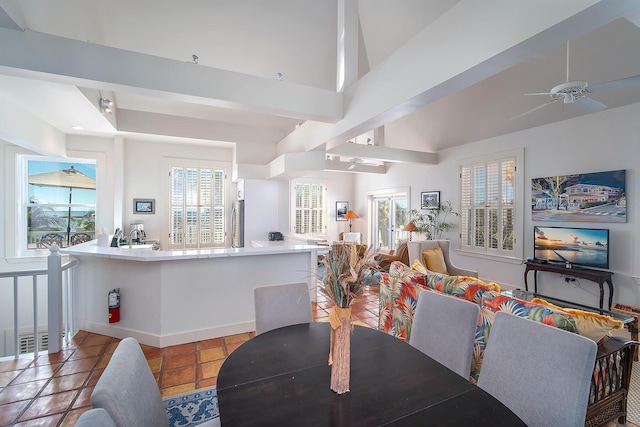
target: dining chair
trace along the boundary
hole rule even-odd
[[[597,346],[595,342],[583,336],[504,312],[497,312],[494,321],[486,348],[478,381],[478,386],[488,392],[502,402],[530,427],[545,426],[584,426],[585,422],[591,377],[593,375]]]
[[[307,283],[291,283],[293,284],[276,285],[254,288],[254,295],[256,331],[256,335],[278,328],[295,324],[304,323],[309,323],[313,321],[309,291]]]
[[[469,379],[472,361],[474,340],[480,313],[478,305],[462,299],[438,293],[434,291],[425,290],[419,293],[409,343],[414,347],[466,379]]]
[[[74,426],[77,427],[117,427],[117,426],[106,410],[102,408],[95,408],[84,412],[78,419]]]
[[[90,397],[92,407],[105,409],[117,427],[134,426],[149,426],[160,427],[169,425],[167,413],[156,381],[139,344],[136,339],[130,337],[122,340],[116,349],[99,379]],[[198,425],[202,427],[220,426],[220,418],[216,417]]]

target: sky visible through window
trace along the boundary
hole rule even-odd
[[[96,165],[76,162],[63,162],[41,161],[30,160],[28,163],[28,175],[31,176],[43,173],[52,172],[60,170],[68,169],[72,166],[78,171],[95,180],[96,176]],[[50,187],[44,186],[28,185],[29,195],[29,200],[37,200],[38,203],[45,204],[69,204],[69,187]],[[72,204],[82,204],[95,205],[96,196],[94,190],[74,188],[72,192]]]

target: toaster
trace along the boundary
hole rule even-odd
[[[284,240],[283,234],[280,232],[269,232],[268,235],[268,240],[271,241],[280,241]]]

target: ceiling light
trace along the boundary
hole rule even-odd
[[[70,127],[75,130],[83,130],[85,129],[81,126],[73,125]]]
[[[102,112],[102,113],[106,113],[110,114],[112,113],[112,109],[113,103],[111,100],[102,98],[100,100],[100,108]]]
[[[193,63],[198,64],[198,59],[199,59],[197,55],[193,54],[192,57]]]
[[[276,78],[278,81],[282,81],[283,77],[283,74],[279,72],[278,72],[276,76]]]

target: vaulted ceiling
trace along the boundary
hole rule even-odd
[[[597,83],[640,75],[640,0],[559,2],[548,0],[513,2],[509,0],[360,0],[351,34],[357,41],[357,57],[351,53],[346,60],[357,65],[357,81],[342,92],[336,92],[338,21],[342,0],[191,0],[187,3],[168,0],[0,0],[0,94],[65,133],[81,133],[221,142],[278,144],[278,153],[320,151],[348,155],[340,147],[343,142],[384,125],[384,150],[372,153],[370,158],[402,160],[392,149],[408,150],[410,158],[474,141],[587,114],[576,105],[557,102],[518,119],[510,119],[549,100],[548,96],[524,96],[525,92],[546,92],[567,79],[566,41],[570,40],[569,79]],[[640,86],[607,90],[591,96],[611,108],[640,102]],[[115,100],[115,115],[101,115],[96,100],[102,97]]]

